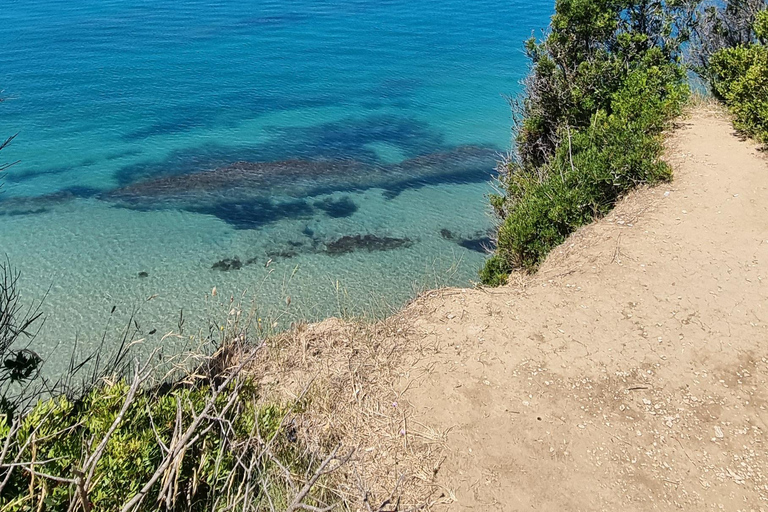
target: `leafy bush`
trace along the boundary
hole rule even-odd
[[[135,381],[129,386],[125,381],[103,384],[77,403],[61,397],[39,402],[22,420],[10,424],[5,416],[0,416],[0,439],[7,440],[6,451],[10,460],[0,461],[0,508],[7,512],[33,510],[64,511],[76,504],[83,510],[122,510],[135,498],[141,496],[128,510],[246,510],[269,509],[268,502],[286,508],[294,497],[284,473],[300,475],[316,470],[320,461],[312,460],[284,422],[284,417],[301,404],[274,404],[260,400],[258,388],[247,378],[228,379],[220,385],[205,380],[161,390],[140,390]],[[303,498],[317,503],[314,491]]]
[[[534,65],[526,84],[526,95],[519,110],[516,155],[500,167],[500,179],[505,195],[491,197],[492,206],[503,221],[498,233],[497,251],[481,272],[483,283],[490,285],[502,284],[514,268],[535,269],[551,250],[577,228],[608,212],[622,195],[637,185],[669,179],[671,171],[660,159],[662,148],[660,135],[667,121],[679,112],[689,93],[684,70],[679,63],[680,47],[687,34],[685,26],[675,26],[686,6],[681,3],[558,0],[550,32],[544,43],[528,42],[526,47]]]
[[[686,0],[674,2],[615,0],[557,0],[548,37],[539,44],[534,38],[526,42],[526,51],[533,64],[532,70],[525,82],[525,94],[514,113],[517,122],[516,149],[516,163],[529,172],[547,162],[560,144],[561,127],[582,128],[588,126],[593,115],[600,110],[610,111],[613,94],[621,88],[628,75],[652,48],[660,50],[666,62],[676,62],[680,54],[681,44],[687,40],[696,0]]]
[[[764,143],[768,143],[768,45],[768,11],[764,10],[757,14],[753,26],[753,43],[719,50],[710,57],[710,73],[713,91],[730,109],[734,114],[736,127]]]

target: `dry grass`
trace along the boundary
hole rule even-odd
[[[409,332],[407,314],[400,314],[374,324],[334,319],[311,325],[302,324],[285,333],[274,336],[267,341],[265,354],[248,364],[246,371],[262,385],[266,400],[291,401],[303,396],[301,409],[286,420],[292,424],[302,442],[314,453],[322,453],[339,444],[355,451],[349,462],[325,483],[342,494],[349,509],[366,511],[423,510],[446,499],[446,492],[438,488],[435,479],[442,460],[445,434],[413,421],[411,407],[404,394],[430,371],[419,363],[433,348],[426,346],[415,346]]]
[[[710,94],[706,94],[699,92],[693,92],[690,97],[682,118],[684,119],[688,119],[694,114],[712,114],[719,118],[730,118],[728,111],[723,107],[722,103]]]

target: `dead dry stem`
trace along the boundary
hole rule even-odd
[[[426,509],[438,502],[446,500],[447,493],[436,485],[436,478],[442,459],[445,434],[415,421],[405,393],[430,371],[422,362],[425,355],[434,351],[434,347],[414,343],[410,330],[407,312],[374,324],[330,319],[318,324],[303,324],[268,340],[264,357],[254,360],[245,370],[263,386],[264,398],[278,401],[295,400],[306,390],[302,408],[290,419],[298,435],[311,451],[321,454],[338,443],[355,451],[348,464],[334,475],[334,483],[345,496],[351,509],[369,511]]]

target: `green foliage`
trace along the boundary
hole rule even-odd
[[[517,163],[527,172],[546,163],[553,155],[560,142],[560,131],[563,125],[582,129],[590,124],[592,115],[600,109],[610,112],[612,95],[619,89],[630,72],[651,48],[659,49],[667,61],[674,62],[679,57],[681,45],[688,40],[690,11],[695,0],[662,1],[596,0],[558,0],[549,35],[544,41],[529,40],[526,44],[527,53],[533,64],[532,71],[526,81],[526,93],[516,117],[518,126],[516,139]]]
[[[480,271],[480,276],[482,281],[485,285],[494,287],[501,286],[507,283],[509,274],[511,269],[503,256],[499,254],[494,254],[486,262]]]
[[[96,388],[81,401],[74,403],[64,397],[42,401],[24,417],[13,437],[9,453],[21,452],[20,461],[47,461],[35,467],[38,472],[62,479],[75,479],[88,454],[92,454],[103,438],[108,437],[105,450],[95,469],[94,483],[87,496],[95,510],[118,510],[146,484],[163,459],[165,447],[170,447],[212,398],[212,388],[206,384],[177,386],[166,392],[141,392],[134,398],[113,434],[106,436],[130,393],[127,384],[121,382]],[[223,414],[202,423],[196,434],[200,437],[183,452],[177,472],[169,473],[177,490],[172,504],[159,503],[158,497],[165,479],[158,481],[144,501],[141,510],[222,510],[224,502],[215,507],[216,499],[224,495],[235,481],[235,488],[246,479],[246,467],[237,460],[256,461],[251,481],[269,482],[268,489],[258,484],[251,498],[257,503],[268,498],[277,503],[285,500],[288,491],[269,476],[278,472],[277,459],[285,467],[302,472],[311,466],[295,440],[288,440],[282,422],[290,407],[259,402],[256,386],[248,383],[237,388],[233,386],[216,398],[214,408]],[[75,498],[76,486],[40,476],[32,478],[29,471],[14,470],[0,498],[0,509],[9,512],[33,510],[67,511]],[[5,416],[0,416],[0,437],[5,439],[11,431]],[[272,444],[271,453],[275,459],[262,455],[266,443]],[[234,405],[228,409],[224,406],[232,397],[236,393]]]
[[[765,10],[758,13],[756,17],[755,21],[753,25],[753,30],[757,39],[761,44],[765,45],[768,41],[768,10]]]
[[[501,181],[506,195],[491,198],[493,209],[502,218],[496,253],[481,272],[482,281],[490,286],[504,283],[510,271],[516,268],[535,269],[548,253],[577,228],[608,212],[622,195],[639,184],[659,182],[671,178],[670,168],[660,160],[662,145],[660,135],[667,121],[679,112],[688,95],[684,69],[679,63],[679,50],[687,31],[674,25],[676,9],[682,9],[681,2],[651,2],[558,0],[550,32],[545,42],[528,41],[527,48],[534,65],[528,80],[517,137],[517,159],[502,166]]]
[[[768,11],[764,10],[757,15],[753,26],[755,43],[720,50],[712,55],[709,61],[713,91],[729,108],[735,116],[735,127],[754,137],[760,142],[768,143],[768,47],[765,43],[768,38]]]

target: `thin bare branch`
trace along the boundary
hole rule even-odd
[[[351,450],[347,455],[339,459],[336,458],[342,445],[338,445],[323,461],[315,472],[295,497],[287,508],[285,512],[294,512],[300,509],[306,509],[306,505],[302,503],[319,479],[323,476],[337,470],[344,464],[350,460],[355,450]],[[329,468],[329,466],[334,460],[338,460],[339,463],[334,467]]]

